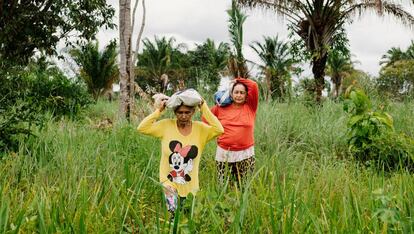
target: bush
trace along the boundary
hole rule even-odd
[[[350,114],[348,122],[348,142],[350,153],[358,160],[365,164],[389,171],[401,168],[405,168],[411,171],[414,169],[414,141],[409,137],[395,132],[392,117],[387,113],[381,110],[373,111],[371,102],[367,95],[361,90],[350,86],[345,94],[344,110]]]
[[[32,135],[33,130],[33,126],[41,126],[43,122],[45,113],[49,112],[56,116],[68,116],[73,117],[77,115],[81,109],[91,103],[91,99],[84,86],[76,82],[69,80],[61,71],[54,67],[48,68],[43,61],[38,61],[40,63],[32,64],[26,67],[9,67],[4,66],[0,67],[0,78],[1,82],[0,91],[0,151],[7,149],[16,149],[19,137]]]
[[[374,98],[383,96],[382,93],[378,96],[378,89],[377,89],[374,77],[373,77],[366,73],[360,70],[353,70],[353,71],[349,73],[344,77],[343,77],[341,89],[341,96],[343,96],[348,88],[352,85],[356,85],[357,83],[358,88],[362,89],[367,95]]]
[[[18,137],[22,135],[26,136],[31,135],[31,125],[40,125],[42,122],[42,116],[38,114],[41,110],[40,106],[32,104],[33,98],[31,94],[31,90],[29,87],[28,82],[24,82],[16,76],[12,76],[6,77],[0,74],[1,83],[0,90],[0,136],[1,134],[0,143],[0,151],[7,149],[14,149],[17,147]]]
[[[306,77],[301,79],[300,79],[298,83],[294,86],[293,91],[294,94],[296,98],[300,101],[306,106],[310,107],[314,107],[318,105],[318,104],[319,103],[315,102],[316,98],[316,84],[314,79],[312,78]],[[325,80],[325,88],[322,93],[326,93],[325,92],[329,94],[330,90],[330,83]],[[326,99],[326,98],[323,94],[322,99],[322,100]]]
[[[36,71],[26,74],[27,76],[22,79],[27,79],[27,82],[31,85],[32,91],[31,91],[33,99],[37,99],[36,104],[40,106],[43,111],[44,112],[50,111],[54,116],[67,116],[74,117],[84,108],[89,105],[92,101],[91,97],[86,88],[80,81],[68,79],[65,75],[56,68],[53,68],[46,71]]]
[[[407,98],[413,97],[414,93],[414,60],[401,60],[403,61],[398,61],[389,66],[384,67],[381,69],[379,77],[376,81],[376,85],[379,91],[384,95],[384,94],[392,98],[399,100]]]

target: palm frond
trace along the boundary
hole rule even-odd
[[[118,78],[117,51],[117,46],[115,41],[111,41],[104,49],[103,52],[99,51],[99,42],[90,42],[84,46],[80,48],[74,48],[70,50],[70,54],[74,60],[80,68],[79,77],[83,79],[88,88],[89,92],[92,93],[95,99],[104,94],[108,90],[112,87],[112,85]]]

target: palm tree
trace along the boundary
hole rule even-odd
[[[327,75],[331,77],[331,80],[334,85],[334,88],[332,94],[333,98],[337,98],[340,94],[342,83],[343,78],[347,75],[354,70],[353,67],[352,60],[351,62],[350,57],[338,50],[333,50],[329,52],[329,54],[327,64]]]
[[[336,35],[346,22],[352,20],[352,16],[356,14],[361,14],[368,10],[375,10],[380,15],[388,14],[396,17],[406,24],[413,25],[414,19],[412,15],[403,9],[400,5],[396,4],[391,1],[381,0],[301,0],[237,0],[246,7],[260,7],[274,10],[281,15],[286,16],[290,23],[294,33],[299,36],[305,45],[305,50],[311,54],[312,70],[316,85],[316,101],[320,104],[324,83],[325,69],[327,61],[329,48],[334,41]]]
[[[382,61],[380,61],[380,65],[384,65],[385,63],[385,67],[387,67],[393,65],[395,62],[403,60],[413,60],[414,58],[414,41],[411,41],[411,45],[408,47],[406,51],[403,51],[399,48],[393,47],[386,52],[387,53],[382,56]]]
[[[211,57],[210,64],[211,67],[218,72],[219,72],[223,71],[226,67],[229,56],[230,48],[228,44],[223,42],[220,42],[216,49],[216,47],[214,41],[207,39],[206,43],[207,47],[211,53],[210,54]]]
[[[99,42],[90,42],[86,45],[80,48],[75,48],[70,51],[70,54],[74,60],[80,68],[80,78],[83,79],[87,86],[89,91],[93,96],[95,100],[96,100],[105,93],[112,88],[112,84],[118,79],[119,73],[117,62],[117,52],[116,48],[117,46],[116,41],[111,41],[104,49],[101,53],[99,50]]]
[[[204,78],[204,82],[212,89],[216,89],[220,82],[220,73],[226,70],[229,58],[230,48],[227,43],[221,42],[217,45],[213,40],[207,39],[204,43],[200,44],[196,44],[196,48],[192,51],[189,51],[189,54],[192,68],[196,73],[194,76],[198,78]],[[203,75],[200,76],[199,71],[202,71]]]
[[[171,64],[171,60],[175,39],[173,38],[166,39],[165,37],[159,38],[155,37],[154,42],[150,41],[147,37],[143,41],[144,48],[139,60],[139,64],[146,64],[147,68],[153,78],[154,76],[155,80],[160,78],[162,74],[167,73],[168,70]]]
[[[230,48],[228,44],[221,41],[217,47],[213,40],[208,38],[203,44],[196,44],[196,48],[192,51],[189,52],[192,58],[191,61],[194,66],[209,66],[213,68],[218,71],[222,71],[226,68],[230,51]]]
[[[172,37],[168,39],[164,37],[161,38],[155,37],[153,42],[146,38],[143,41],[143,52],[138,55],[138,61],[137,65],[139,69],[141,69],[148,74],[150,79],[156,84],[156,88],[158,92],[165,91],[165,84],[162,78],[168,74],[169,80],[174,79],[178,79],[182,80],[185,76],[185,72],[183,68],[187,67],[187,63],[185,56],[180,50],[186,46],[183,44],[175,45],[175,39]],[[139,82],[143,82],[140,79]]]
[[[385,67],[387,67],[393,64],[397,61],[404,60],[406,56],[405,52],[404,52],[399,48],[393,47],[387,51],[381,58],[382,58],[382,61],[380,61],[380,65],[384,65],[385,63]]]
[[[243,25],[247,17],[244,13],[243,14],[237,5],[235,0],[232,0],[232,9],[226,10],[230,18],[229,21],[229,31],[232,43],[234,47],[234,51],[230,55],[228,65],[229,71],[232,73],[233,77],[245,77],[245,78],[249,77],[248,70],[245,59],[242,52],[243,40]]]
[[[273,38],[271,37],[264,37],[264,42],[263,44],[259,42],[255,41],[250,47],[256,52],[260,59],[263,64],[260,66],[265,77],[266,83],[268,90],[266,100],[269,100],[276,92],[278,97],[283,98],[286,92],[286,83],[290,81],[290,73],[295,62],[293,58],[290,53],[290,49],[288,43],[281,41],[277,36]]]

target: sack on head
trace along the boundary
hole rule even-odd
[[[169,108],[174,109],[179,106],[182,105],[191,106],[195,106],[199,105],[202,101],[202,97],[201,96],[196,90],[192,89],[185,89],[187,90],[177,92],[172,95],[168,100],[165,105]]]
[[[230,89],[225,89],[227,90],[221,90],[217,91],[214,95],[214,99],[216,104],[222,107],[230,105],[233,101],[230,95]]]

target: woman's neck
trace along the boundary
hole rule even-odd
[[[186,122],[181,121],[177,121],[177,127],[180,128],[185,129],[183,128],[191,127],[191,123],[192,125],[191,121],[184,121]]]
[[[243,106],[245,104],[243,103],[237,103],[233,102],[233,106],[237,108],[239,108]]]
[[[180,122],[182,121],[177,121],[177,126],[178,130],[182,135],[187,136],[191,134],[192,130],[192,121]]]

